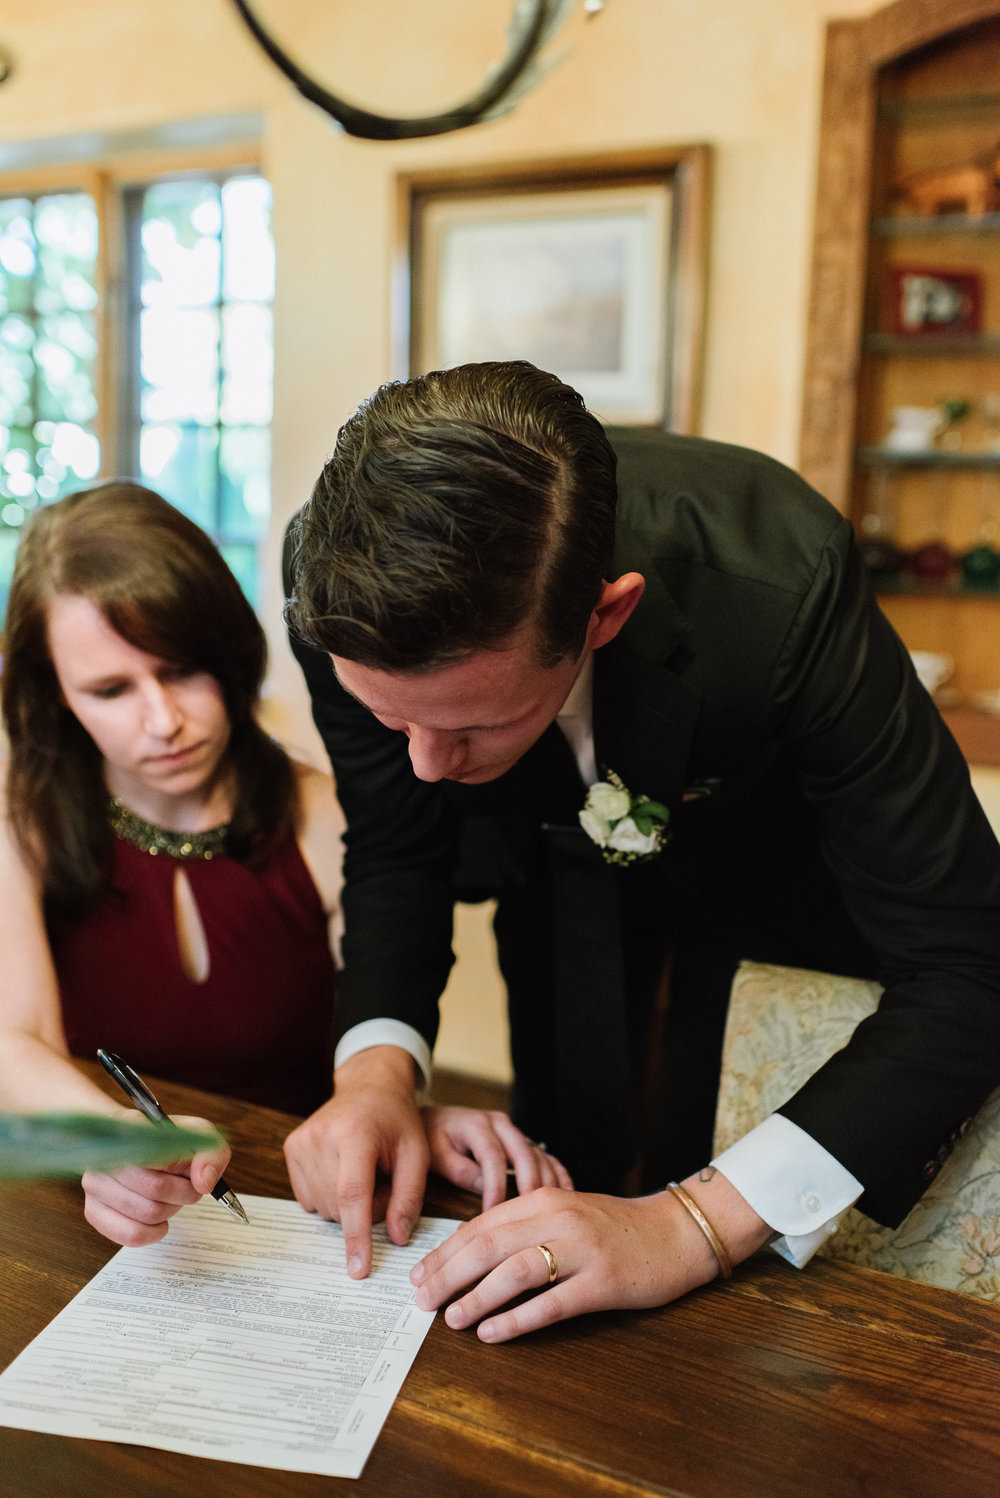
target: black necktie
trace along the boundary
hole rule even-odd
[[[552,725],[532,755],[550,867],[553,896],[553,961],[555,1028],[555,1137],[548,1142],[571,1171],[578,1188],[591,1190],[616,1191],[634,1156],[619,875],[579,825],[578,814],[586,794],[570,749],[558,726]]]

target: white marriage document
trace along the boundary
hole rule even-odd
[[[381,1224],[375,1231],[373,1274],[362,1282],[347,1277],[341,1228],[304,1211],[296,1202],[241,1194],[251,1225],[241,1225],[209,1198],[174,1215],[166,1238],[151,1247],[121,1249],[0,1376],[0,1425],[54,1434],[117,1441],[266,1467],[344,1477],[358,1477],[435,1314],[416,1308],[408,1270],[458,1226],[450,1219],[421,1218],[407,1247],[394,1246]]]

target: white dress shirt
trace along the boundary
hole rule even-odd
[[[862,1193],[863,1185],[827,1151],[798,1126],[776,1112],[710,1162],[779,1236],[770,1246],[796,1267],[804,1267],[826,1238],[833,1234],[842,1215]],[[598,780],[592,726],[592,653],[588,653],[556,721],[574,753],[585,786]],[[427,1087],[431,1072],[431,1051],[418,1031],[398,1020],[372,1019],[353,1027],[341,1040],[336,1050],[335,1067],[364,1049],[383,1044],[397,1045],[411,1054]]]

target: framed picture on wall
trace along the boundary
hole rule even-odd
[[[475,177],[446,173],[400,179],[407,273],[399,316],[398,363],[407,375],[468,362],[522,358],[551,371],[580,391],[590,409],[608,423],[695,429],[700,377],[708,160],[707,147],[476,171]]]

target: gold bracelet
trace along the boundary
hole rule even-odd
[[[679,1201],[701,1230],[707,1240],[718,1263],[719,1275],[720,1279],[729,1279],[732,1274],[732,1263],[728,1253],[717,1233],[696,1203],[686,1190],[676,1182],[669,1182],[667,1188]]]

